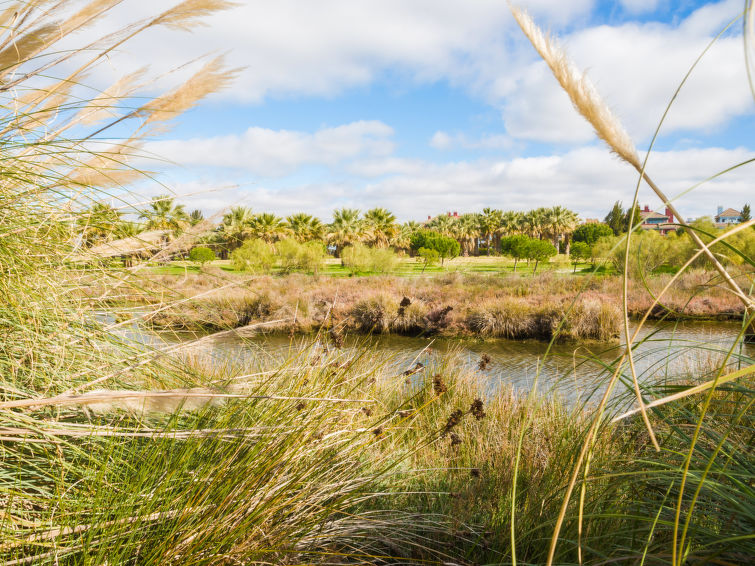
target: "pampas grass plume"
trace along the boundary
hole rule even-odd
[[[546,36],[527,13],[514,5],[509,5],[517,22],[534,47],[551,69],[555,77],[566,92],[575,108],[593,127],[598,137],[604,141],[614,153],[637,168],[641,168],[639,156],[632,140],[620,122],[602,99],[588,77],[577,68],[554,38]]]

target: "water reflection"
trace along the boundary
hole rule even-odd
[[[370,355],[377,355],[379,362],[394,366],[397,374],[419,362],[429,367],[437,366],[452,355],[469,369],[477,372],[493,391],[502,383],[521,391],[530,391],[539,371],[538,386],[539,391],[557,391],[572,402],[587,401],[591,394],[599,393],[606,380],[606,372],[622,351],[618,345],[600,343],[578,344],[556,344],[549,349],[548,343],[533,341],[412,338],[391,335],[371,337],[346,337],[342,348],[348,353],[359,354],[369,349]],[[640,335],[644,339],[634,352],[636,368],[641,380],[670,376],[698,375],[718,360],[735,342],[739,329],[737,323],[697,323],[653,324],[643,329]],[[209,356],[221,363],[251,367],[274,364],[312,346],[314,338],[292,338],[278,333],[242,338],[229,332],[191,345],[193,351]],[[755,356],[755,346],[740,343],[735,344],[733,362],[752,363]],[[478,367],[482,355],[489,355],[490,361],[483,370]],[[171,334],[167,339],[172,342],[192,338]],[[155,339],[141,336],[139,341]]]

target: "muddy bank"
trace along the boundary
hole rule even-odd
[[[218,271],[186,276],[142,274],[125,296],[131,302],[155,305],[158,296],[161,310],[144,318],[154,328],[181,330],[217,331],[265,322],[267,331],[310,332],[323,328],[362,333],[391,333],[408,336],[430,335],[491,337],[550,340],[557,331],[560,340],[611,340],[618,337],[621,324],[621,280],[616,277],[590,278],[546,273],[535,277],[448,274],[411,279],[391,276],[340,278],[293,275],[282,277],[238,277]],[[741,316],[742,310],[736,299],[723,290],[710,286],[708,273],[690,273],[685,276],[663,302],[664,306],[654,308],[651,317],[730,319]],[[638,286],[630,287],[629,310],[633,317],[641,316],[652,305],[653,297],[668,281],[668,275],[650,280],[651,290]]]

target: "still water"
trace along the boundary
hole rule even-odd
[[[371,337],[347,337],[337,355],[359,355],[368,352],[371,359],[399,373],[414,366],[418,362],[431,369],[442,365],[452,358],[470,371],[476,372],[492,393],[499,385],[508,385],[522,392],[531,391],[537,375],[537,386],[540,391],[556,390],[570,401],[585,401],[605,384],[607,367],[624,351],[619,345],[602,343],[549,345],[540,341],[485,340],[434,338],[413,338],[390,335]],[[686,375],[698,375],[720,359],[722,355],[733,349],[732,364],[753,364],[755,345],[737,342],[740,325],[729,322],[647,324],[640,333],[641,342],[634,351],[636,368],[641,381],[654,381],[666,377],[677,379]],[[205,338],[189,346],[192,351],[210,357],[218,363],[241,365],[251,370],[256,367],[274,367],[276,363],[294,355],[311,356],[321,353],[322,347],[316,337],[300,337],[292,339],[286,335],[270,334],[242,338],[230,332],[218,336]],[[168,341],[189,340],[188,336],[173,336]],[[479,365],[484,356],[490,360],[482,370]]]

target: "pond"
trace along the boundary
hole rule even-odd
[[[605,343],[556,344],[549,348],[548,343],[533,340],[517,341],[498,339],[485,340],[436,338],[411,338],[392,335],[370,337],[354,336],[344,338],[341,353],[373,355],[379,363],[386,364],[400,373],[419,362],[428,367],[438,366],[452,357],[471,371],[475,371],[493,393],[499,385],[509,385],[522,392],[531,390],[536,377],[539,391],[556,391],[572,402],[585,401],[605,384],[607,367],[622,353],[621,345]],[[642,340],[634,351],[636,368],[641,381],[669,377],[673,379],[698,375],[720,359],[722,355],[733,347],[732,363],[751,364],[755,355],[755,345],[735,341],[741,326],[731,322],[686,322],[682,323],[655,323],[645,326],[640,333]],[[315,336],[291,338],[283,334],[261,334],[242,338],[231,332],[205,338],[189,346],[192,351],[206,355],[220,363],[240,364],[250,369],[261,366],[269,367],[293,355],[312,355],[323,347]],[[191,340],[193,336],[172,334],[162,338],[170,343]],[[480,367],[482,357],[489,358],[489,362]],[[148,339],[143,335],[138,340]]]

